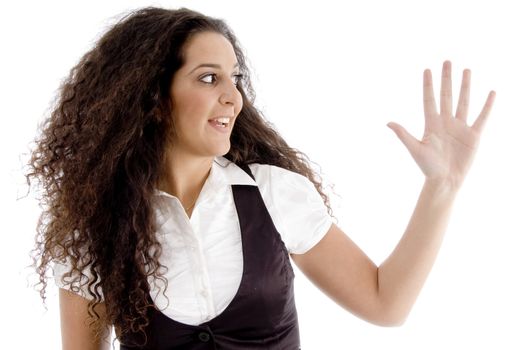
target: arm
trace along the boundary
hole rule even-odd
[[[468,171],[476,150],[481,132],[495,97],[495,92],[490,92],[484,108],[471,128],[466,125],[469,95],[470,71],[465,69],[456,116],[451,116],[451,64],[447,60],[443,65],[440,114],[436,112],[430,70],[424,71],[424,106],[426,125],[422,141],[417,140],[395,122],[389,125],[405,145],[427,178],[405,233],[391,255],[378,267],[348,238],[346,234],[333,224],[324,238],[314,247],[303,255],[292,255],[292,259],[311,281],[344,308],[372,323],[387,326],[399,325],[403,323],[410,311],[431,269],[441,245],[455,197]]]
[[[313,283],[342,307],[368,322],[381,326],[399,326],[405,321],[434,263],[444,235],[454,197],[454,193],[437,185],[426,183],[423,188],[411,219],[404,235],[391,255],[378,268],[340,228],[333,224],[323,239],[305,254],[291,256],[294,262]]]
[[[445,185],[435,184],[427,182],[424,185],[412,216],[405,233],[391,255],[381,264],[378,270],[378,279],[379,285],[378,296],[385,308],[385,314],[399,326],[407,317],[435,261],[445,233],[456,193]]]
[[[62,345],[62,350],[106,350],[110,349],[111,333],[111,327],[99,325],[103,339],[95,339],[89,325],[90,323],[88,311],[88,300],[70,291],[60,288],[59,290],[60,312],[61,323]],[[102,317],[105,315],[105,305],[101,303],[95,306],[95,311]]]

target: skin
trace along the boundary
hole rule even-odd
[[[101,332],[101,336],[95,340],[89,325],[89,320],[88,307],[89,301],[79,295],[61,288],[60,287],[59,292],[60,318],[61,320],[62,350],[107,350],[111,348],[111,327],[100,324],[95,325]],[[104,303],[100,303],[95,306],[95,310],[102,318],[106,311]]]
[[[392,122],[388,124],[405,146],[424,174],[425,182],[405,232],[390,256],[379,267],[334,223],[322,240],[305,254],[291,254],[291,258],[301,271],[323,292],[348,311],[369,322],[383,326],[399,326],[405,321],[433,265],[442,242],[455,198],[475,156],[481,134],[495,99],[495,92],[491,91],[481,113],[471,127],[466,124],[469,103],[470,71],[464,70],[459,102],[455,115],[452,114],[451,81],[451,64],[448,60],[443,64],[439,112],[436,107],[430,70],[424,70],[424,105],[425,131],[421,140],[416,139],[399,124]],[[166,175],[159,188],[176,196],[185,207],[196,199],[208,175],[214,157],[226,154],[230,148],[229,133],[219,134],[208,125],[208,119],[221,115],[237,116],[242,106],[241,96],[234,84],[236,57],[229,41],[217,33],[199,33],[187,44],[185,53],[186,63],[174,76],[171,92],[178,138],[169,151],[166,166]],[[109,344],[100,340],[92,340],[85,321],[87,317],[87,302],[84,298],[61,289],[60,298],[63,349],[109,349]],[[216,63],[220,68],[205,67],[192,70],[202,63]],[[205,74],[216,74],[217,81]],[[102,303],[98,311],[105,312]]]
[[[175,73],[171,87],[171,96],[176,134],[176,142],[169,148],[164,179],[161,183],[160,189],[177,197],[185,208],[191,206],[197,199],[211,168],[214,157],[227,154],[230,148],[230,137],[235,120],[242,108],[243,103],[241,94],[235,84],[239,71],[233,47],[225,37],[215,32],[203,32],[192,37],[184,48],[184,65]],[[228,133],[220,133],[210,126],[209,119],[219,116],[229,116],[233,118],[228,126]],[[195,68],[208,63],[218,64],[218,68],[210,67]],[[186,213],[191,217],[192,207]]]
[[[303,255],[291,255],[292,259],[309,279],[337,303],[354,314],[374,324],[385,326],[396,326],[404,323],[433,265],[442,242],[455,198],[474,158],[483,128],[487,120],[496,95],[491,91],[480,114],[471,127],[466,124],[469,104],[470,70],[464,70],[459,102],[454,116],[452,112],[451,62],[445,61],[443,65],[440,98],[440,112],[436,110],[431,72],[426,68],[423,79],[425,128],[422,140],[416,139],[397,123],[388,124],[405,146],[424,174],[425,182],[405,232],[392,253],[380,266],[376,266],[349,238],[340,228],[333,224],[324,238],[314,247]]]

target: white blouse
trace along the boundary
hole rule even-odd
[[[233,299],[239,287],[243,271],[243,262],[241,234],[231,186],[237,184],[258,186],[276,228],[289,253],[303,254],[319,242],[329,229],[332,222],[321,197],[308,178],[288,170],[268,164],[249,164],[256,181],[235,164],[223,157],[216,157],[189,219],[177,197],[162,191],[156,190],[159,205],[154,208],[158,225],[157,233],[162,247],[160,262],[167,270],[161,268],[161,272],[168,281],[165,296],[163,292],[164,282],[150,278],[150,294],[154,302],[165,315],[179,322],[192,325],[198,325],[215,317],[223,311]],[[55,262],[53,271],[57,287],[69,289],[60,279],[69,269],[68,264]],[[86,298],[91,298],[85,286],[76,293]]]

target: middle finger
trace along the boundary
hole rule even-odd
[[[443,64],[442,73],[441,87],[440,100],[440,115],[442,116],[451,117],[452,113],[452,92],[451,69],[451,62],[446,60]]]

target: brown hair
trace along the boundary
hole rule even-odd
[[[149,7],[133,11],[121,19],[103,35],[90,51],[83,56],[60,86],[56,102],[48,118],[40,126],[41,132],[35,142],[26,176],[27,181],[36,180],[42,185],[44,209],[37,224],[36,245],[33,251],[33,265],[39,275],[40,295],[45,302],[46,271],[50,262],[69,259],[71,266],[70,275],[83,286],[88,285],[90,294],[89,313],[93,320],[115,326],[119,333],[143,331],[148,321],[146,316],[149,288],[146,276],[167,280],[159,273],[161,266],[158,261],[162,247],[156,238],[155,218],[152,207],[156,185],[160,179],[168,139],[173,129],[169,99],[169,89],[172,77],[183,63],[183,46],[194,33],[213,31],[224,35],[233,46],[243,77],[237,86],[243,98],[243,106],[231,135],[231,149],[225,157],[237,164],[261,163],[275,165],[306,176],[315,186],[332,216],[329,198],[322,192],[321,177],[310,168],[308,156],[289,146],[253,104],[255,99],[245,58],[235,36],[225,22],[185,8],[174,10]],[[106,309],[105,319],[94,312],[94,306],[104,300]],[[84,272],[89,271],[92,276],[87,282]],[[103,288],[103,297],[96,288]]]

